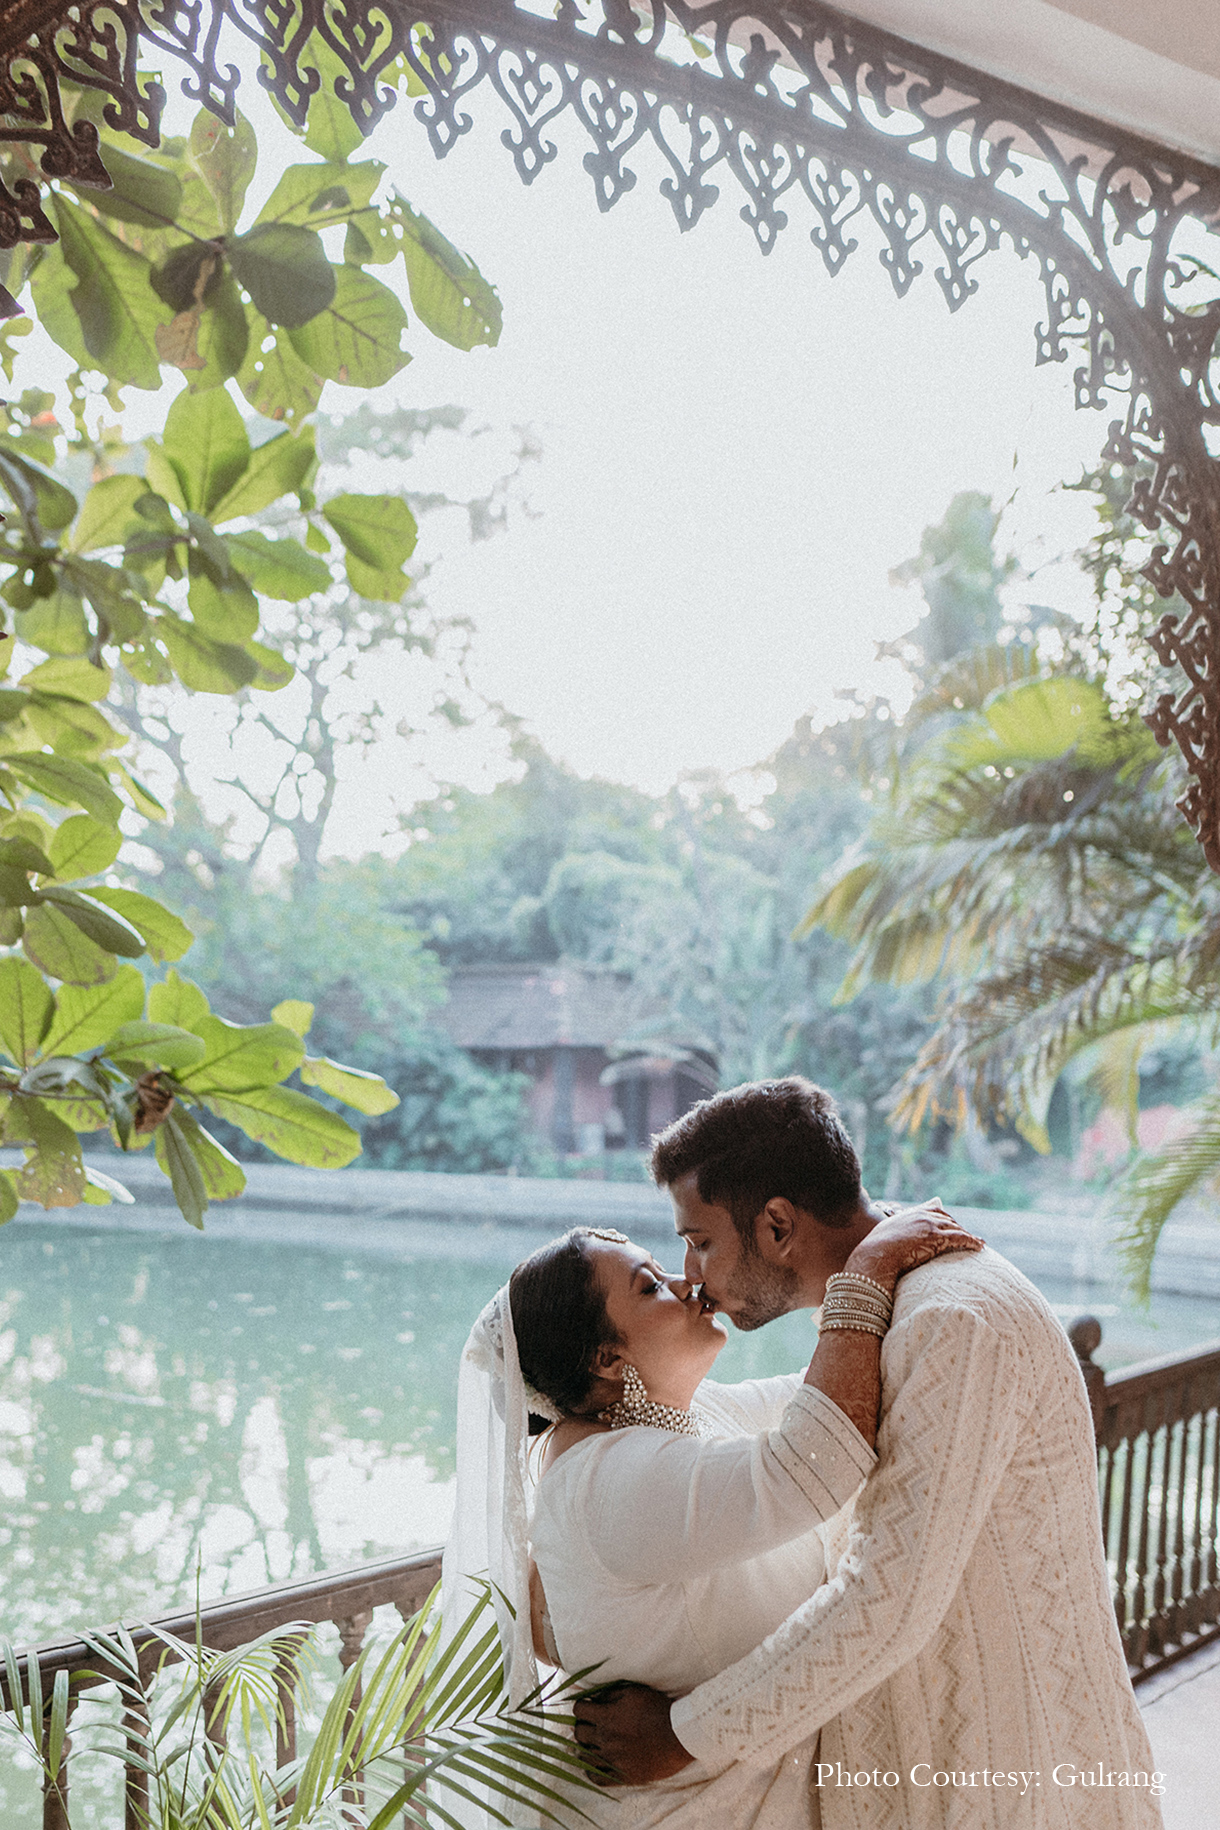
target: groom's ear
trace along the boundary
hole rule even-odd
[[[767,1203],[757,1223],[760,1246],[768,1256],[787,1257],[795,1242],[799,1225],[798,1212],[794,1205],[784,1197],[773,1197]]]

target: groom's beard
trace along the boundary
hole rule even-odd
[[[746,1246],[740,1259],[729,1318],[738,1330],[753,1331],[801,1306],[801,1286],[797,1274],[789,1268],[768,1263],[756,1249]]]

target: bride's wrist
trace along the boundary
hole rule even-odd
[[[870,1246],[866,1239],[854,1249],[843,1268],[846,1273],[865,1277],[882,1286],[889,1296],[893,1297],[901,1268],[895,1261],[895,1255],[884,1247]]]

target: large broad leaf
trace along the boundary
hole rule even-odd
[[[178,959],[188,950],[194,939],[192,931],[176,916],[153,899],[131,889],[94,886],[89,893],[93,899],[112,909],[138,930],[143,937],[148,955],[158,963]]]
[[[398,373],[411,358],[401,350],[401,335],[407,324],[406,314],[396,296],[378,280],[354,267],[336,269],[336,290],[332,304],[307,323],[289,332],[294,351],[317,375],[348,385],[366,388],[379,387]]]
[[[19,1198],[17,1193],[15,1176],[10,1172],[4,1170],[0,1175],[0,1226],[15,1217],[19,1207]]]
[[[177,314],[208,302],[220,283],[224,269],[220,244],[193,239],[172,249],[162,262],[150,271],[150,283],[157,296]]]
[[[393,1110],[400,1102],[398,1096],[380,1076],[339,1064],[326,1057],[306,1057],[301,1066],[300,1075],[304,1084],[316,1087],[366,1115],[378,1116]]]
[[[176,1202],[183,1216],[191,1225],[201,1229],[208,1202],[202,1170],[184,1130],[181,1113],[175,1108],[156,1132],[155,1151],[158,1163],[170,1180]]]
[[[214,642],[182,620],[165,613],[158,619],[157,628],[175,672],[183,685],[192,691],[220,694],[230,694],[253,682],[258,674],[258,663],[244,648],[233,644]]]
[[[122,836],[115,825],[95,820],[89,815],[77,814],[64,819],[56,829],[50,850],[50,858],[53,874],[64,881],[96,875],[108,869],[118,854]]]
[[[124,964],[107,984],[87,987],[62,985],[56,995],[54,1014],[43,1043],[46,1054],[80,1055],[99,1047],[121,1026],[138,1020],[144,1009],[145,987],[143,978],[137,967]]]
[[[254,641],[245,643],[245,650],[257,667],[257,672],[251,683],[252,689],[271,692],[281,690],[290,683],[295,676],[295,669],[285,656],[265,645]]]
[[[345,66],[328,44],[316,33],[309,39],[306,65],[317,69],[320,80],[318,88],[308,102],[304,138],[305,146],[328,161],[343,162],[361,145],[363,136],[349,103],[336,92],[336,84],[350,85],[350,77]],[[293,126],[299,129],[303,122],[293,118]]]
[[[246,398],[259,413],[270,419],[295,421],[317,408],[324,381],[300,356],[289,339],[291,332],[277,334],[260,313],[252,317],[247,355],[236,379]]]
[[[51,991],[40,974],[24,960],[8,957],[0,960],[0,1043],[15,1063],[23,1068],[35,1059],[52,1023],[55,1006]]]
[[[94,666],[84,655],[68,657],[56,657],[40,664],[22,677],[21,684],[28,690],[87,703],[103,700],[111,688],[110,669]]]
[[[140,957],[146,951],[143,936],[117,911],[109,910],[88,894],[64,885],[52,883],[43,886],[40,891],[43,902],[63,909],[87,936],[106,951],[130,958]]]
[[[275,1086],[235,1095],[208,1094],[204,1102],[217,1115],[228,1120],[254,1139],[289,1161],[308,1166],[331,1168],[343,1167],[358,1155],[361,1147],[358,1133],[335,1113],[292,1089]]]
[[[177,972],[170,971],[163,982],[152,986],[149,993],[148,1016],[155,1021],[178,1026],[199,1033],[199,1024],[209,1016],[209,1003],[203,991],[191,981],[182,978]]]
[[[80,595],[74,591],[57,590],[48,597],[38,600],[27,610],[20,612],[16,619],[16,632],[23,642],[52,654],[83,654],[87,649],[91,638]]]
[[[142,521],[134,505],[147,494],[147,485],[142,478],[129,475],[117,475],[102,479],[88,491],[69,545],[73,552],[82,553],[123,545],[133,532],[141,529]]]
[[[195,1066],[204,1058],[206,1047],[204,1039],[192,1032],[176,1026],[138,1019],[122,1024],[107,1040],[107,1053],[116,1059],[128,1058],[165,1067],[177,1071]]]
[[[301,1000],[288,999],[278,1004],[271,1011],[272,1020],[289,1029],[304,1041],[312,1025],[315,1009],[312,1003]]]
[[[109,191],[90,187],[82,191],[83,196],[99,212],[122,221],[153,228],[169,228],[177,222],[183,202],[182,185],[174,174],[163,166],[124,151],[108,139],[105,147],[104,160],[106,171],[112,182]]]
[[[322,512],[338,534],[348,552],[369,567],[382,572],[389,572],[400,566],[414,550],[418,532],[415,519],[407,505],[400,497],[388,495],[359,495],[347,493],[330,498]]]
[[[122,813],[122,802],[93,769],[70,758],[24,752],[4,757],[4,766],[28,786],[52,801],[62,805],[77,805],[100,820],[114,823]]]
[[[29,959],[43,972],[66,983],[80,985],[101,985],[112,979],[118,967],[115,956],[95,943],[70,917],[67,911],[51,903],[28,910],[21,944]]]
[[[211,519],[218,525],[235,518],[252,516],[288,494],[302,489],[314,471],[317,459],[312,427],[295,436],[285,431],[254,449],[240,479],[215,506]]]
[[[147,625],[142,601],[156,589],[164,575],[164,558],[160,563],[160,576],[154,581],[149,574],[96,560],[76,556],[67,558],[62,568],[62,575],[69,586],[74,587],[90,602],[99,619],[99,633],[103,642],[113,640],[126,643],[139,639]],[[130,544],[138,545],[142,537],[138,529],[133,528]]]
[[[1056,760],[1077,747],[1098,743],[1109,724],[1103,689],[1096,683],[1053,676],[1002,689],[985,702],[982,713],[950,731],[944,742],[944,753],[957,765],[968,768],[991,763],[1036,763]]]
[[[458,251],[434,225],[402,198],[396,196],[394,213],[404,232],[403,252],[412,303],[419,318],[433,334],[457,348],[468,351],[478,345],[498,343],[502,326],[502,307],[495,289],[486,281],[472,261]]]
[[[22,513],[34,513],[44,529],[58,531],[67,526],[77,514],[78,504],[75,495],[49,472],[14,450],[6,441],[0,441],[0,480]]]
[[[192,1153],[201,1173],[203,1188],[208,1200],[224,1200],[239,1197],[246,1187],[246,1176],[240,1164],[194,1117],[179,1106],[174,1111],[175,1128]]]
[[[250,445],[240,414],[226,389],[220,387],[198,395],[185,390],[176,397],[167,414],[161,448],[179,479],[186,508],[204,516],[238,483],[250,460]]]
[[[232,561],[259,595],[285,601],[298,602],[315,593],[329,589],[333,581],[329,567],[291,538],[270,539],[259,531],[226,536]],[[198,617],[192,600],[192,612]]]
[[[302,326],[330,305],[336,294],[336,271],[329,262],[318,234],[310,229],[283,223],[261,223],[245,235],[230,242],[227,252],[234,274],[250,296],[256,309],[272,323],[287,328]]]
[[[20,872],[36,872],[49,876],[54,874],[54,868],[50,858],[43,849],[29,838],[15,834],[0,838],[0,867],[14,869]]]
[[[61,194],[54,201],[65,261],[77,278],[71,296],[89,358],[114,381],[155,391],[162,383],[155,347],[155,329],[164,312],[148,283],[149,265],[145,258],[128,247]]]
[[[201,366],[189,371],[189,384],[192,392],[201,392],[218,387],[227,379],[238,374],[246,358],[249,342],[249,322],[246,309],[232,275],[226,270],[218,286],[206,305],[198,316],[198,327],[194,334],[194,350]]]
[[[260,614],[257,600],[245,579],[235,573],[224,585],[217,584],[203,570],[192,574],[188,595],[188,601],[195,627],[206,637],[214,642],[242,644],[257,632]]]
[[[32,1144],[25,1167],[18,1174],[17,1187],[20,1198],[35,1202],[47,1209],[75,1206],[83,1199],[86,1183],[79,1142],[72,1129],[37,1099],[18,1097],[13,1100],[13,1114],[16,1124]]]
[[[255,170],[257,157],[257,140],[251,124],[238,112],[232,128],[227,127],[209,111],[201,109],[193,122],[189,142],[190,153],[215,200],[221,226],[227,236],[236,228],[248,186]]]
[[[346,221],[353,211],[368,207],[386,168],[381,162],[371,160],[358,163],[344,161],[296,165],[286,168],[258,219],[259,225],[277,223],[294,224],[316,230]]]
[[[247,1026],[232,1024],[213,1014],[187,1025],[207,1042],[207,1054],[203,1062],[180,1077],[196,1093],[226,1092],[268,1087],[282,1081],[298,1067],[304,1052],[300,1038],[277,1023]]]
[[[32,695],[27,717],[30,728],[36,740],[51,747],[59,757],[71,757],[90,762],[99,760],[109,751],[122,745],[126,737],[100,711],[76,698],[38,693]]]
[[[38,323],[58,347],[65,351],[80,369],[92,367],[91,354],[85,343],[83,331],[72,301],[72,289],[75,276],[65,260],[61,242],[43,249],[31,281],[31,291]]]

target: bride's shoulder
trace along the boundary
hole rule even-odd
[[[564,1418],[549,1431],[543,1450],[540,1473],[545,1474],[566,1451],[589,1439],[609,1434],[608,1426],[596,1420],[583,1420],[575,1418]]]

